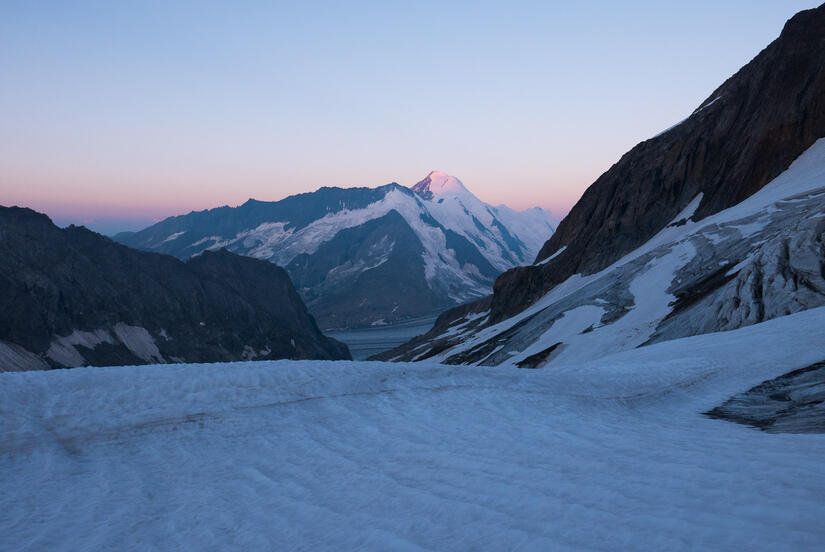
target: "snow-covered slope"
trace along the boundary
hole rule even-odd
[[[434,171],[411,189],[395,184],[374,188],[324,189],[274,202],[252,201],[234,209],[226,207],[167,219],[140,232],[120,235],[115,238],[130,246],[186,258],[206,250],[225,247],[233,252],[267,260],[286,267],[322,327],[356,326],[429,313],[488,294],[496,275],[515,265],[529,263],[553,231],[548,212],[535,208],[520,213],[504,206],[494,207],[481,202],[456,178]],[[348,285],[385,262],[393,252],[412,274],[421,266],[430,297],[419,294],[409,306],[401,296],[411,281],[396,290],[392,285],[399,277],[398,271],[372,275],[370,287],[374,291],[347,304],[319,305],[320,296],[329,292],[318,287],[329,277],[345,276]],[[375,220],[398,225],[394,214],[399,214],[413,235],[401,252],[397,234],[375,227]],[[336,243],[337,256],[319,255],[325,244]],[[399,297],[395,304],[385,299],[389,293]],[[336,317],[326,311],[334,305]]]
[[[424,201],[427,210],[443,227],[458,233],[479,246],[491,263],[500,271],[533,259],[541,246],[553,230],[548,213],[537,207],[523,211],[515,211],[504,205],[494,207],[481,201],[468,191],[458,179],[439,171],[434,171],[411,189]]]
[[[344,362],[273,362],[80,369],[0,375],[0,550],[143,550],[147,549],[342,550],[820,550],[825,537],[824,435],[773,434],[701,415],[736,393],[825,358],[825,309],[818,308],[734,331],[686,338],[613,355],[582,365],[560,365],[551,370]]]
[[[431,358],[451,364],[478,363],[488,365],[511,364],[536,367],[551,363],[580,362],[651,343],[680,337],[736,328],[825,304],[825,252],[822,248],[825,220],[825,139],[819,140],[771,183],[738,205],[696,222],[691,219],[703,199],[697,195],[671,223],[644,245],[596,274],[571,276],[523,312],[493,325],[487,322],[484,303],[437,326],[433,331],[399,350],[387,354],[387,359],[412,360]]]

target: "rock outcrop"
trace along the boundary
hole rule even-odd
[[[743,393],[737,394],[723,404],[704,414],[710,417],[753,426],[771,433],[825,433],[825,363],[821,362],[765,382]]]

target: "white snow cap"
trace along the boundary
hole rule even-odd
[[[430,194],[434,196],[443,194],[467,192],[467,190],[459,179],[440,171],[431,171],[427,177],[412,187],[413,191],[426,196]]]

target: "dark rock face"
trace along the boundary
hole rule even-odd
[[[414,192],[418,194],[425,199],[432,199],[433,195],[432,191],[429,190],[429,186],[431,182],[431,178],[429,175],[422,180],[415,184],[411,189]]]
[[[771,433],[825,433],[825,362],[820,362],[806,368],[800,369],[763,383],[743,393],[739,394],[705,414],[710,417],[753,426]]]
[[[285,271],[270,263],[242,257],[224,251],[206,252],[185,263],[166,255],[136,251],[81,227],[57,228],[46,216],[27,209],[0,207],[0,340],[0,358],[15,358],[0,368],[67,367],[90,364],[97,365],[138,364],[150,362],[209,362],[251,359],[349,359],[347,346],[323,336],[293,287]]]
[[[544,265],[514,268],[501,275],[494,285],[491,321],[496,322],[518,313],[544,293],[575,273],[594,274],[645,242],[670,222],[699,192],[704,196],[693,218],[697,220],[743,201],[787,168],[793,160],[825,134],[825,6],[801,12],[787,22],[779,38],[710,95],[689,118],[665,132],[634,147],[590,187],[537,255],[537,263],[566,248]]]
[[[516,365],[520,368],[528,368],[532,369],[540,366],[547,361],[548,357],[562,344],[558,342],[547,348],[524,359]]]

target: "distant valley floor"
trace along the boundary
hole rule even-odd
[[[437,317],[436,314],[407,320],[397,323],[350,330],[339,330],[325,331],[324,334],[345,343],[349,348],[354,360],[364,360],[376,354],[390,350],[407,342],[414,337],[424,334],[431,329]]]

